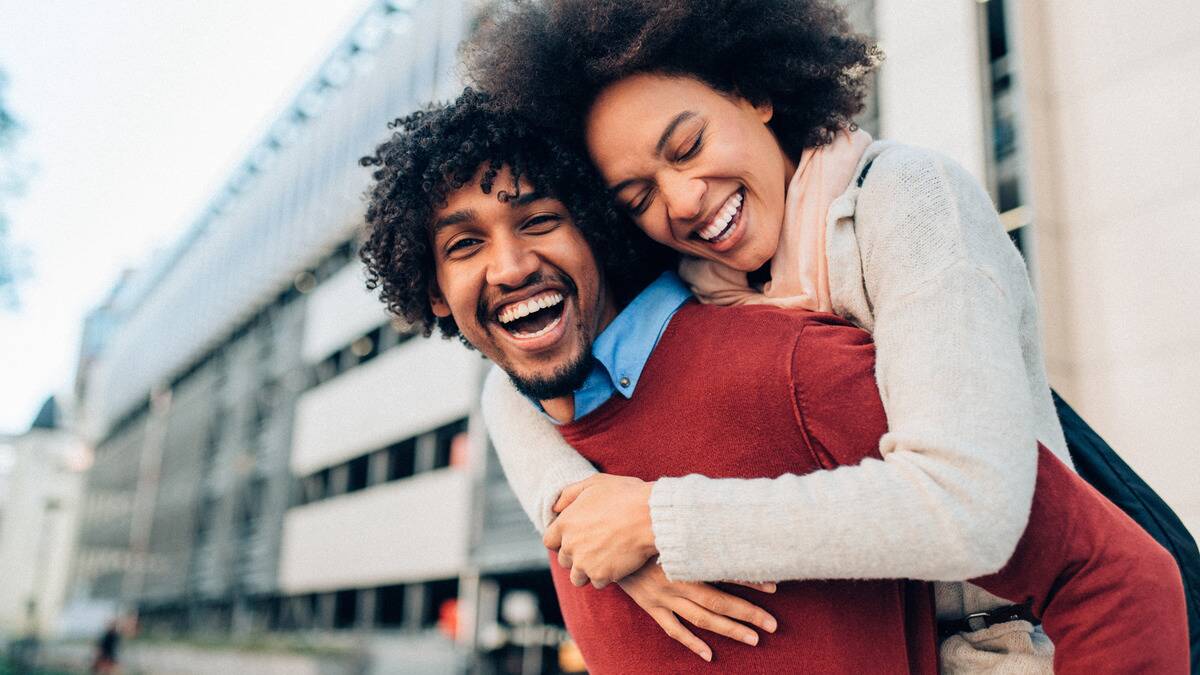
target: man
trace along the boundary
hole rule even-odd
[[[367,217],[371,236],[362,253],[373,286],[392,311],[430,330],[437,324],[444,336],[460,336],[502,367],[525,394],[560,423],[560,432],[588,459],[605,471],[647,482],[663,475],[699,473],[718,478],[756,478],[817,471],[870,460],[887,425],[873,377],[873,348],[867,334],[832,316],[767,307],[717,308],[695,304],[673,274],[663,275],[634,295],[654,268],[641,246],[613,217],[605,195],[578,156],[502,113],[489,111],[485,100],[469,91],[453,105],[404,118],[396,135],[363,163],[379,167]],[[1186,671],[1187,642],[1179,577],[1171,557],[1043,450],[1030,525],[1008,567],[977,583],[1004,597],[1029,602],[1065,656],[1061,670],[1108,668],[1159,672]],[[896,580],[788,582],[761,604],[779,620],[779,630],[759,644],[722,643],[719,662],[724,669],[755,672],[931,672],[936,670],[934,621],[928,584]],[[564,568],[551,565],[565,619],[594,672],[659,672],[692,670],[695,661],[619,588],[575,587]],[[605,547],[639,562],[656,554],[644,503],[634,503],[631,518],[607,529]],[[600,365],[615,341],[646,343],[645,353],[627,359],[639,384],[633,397],[612,396],[630,376]],[[585,489],[579,505],[595,496]]]

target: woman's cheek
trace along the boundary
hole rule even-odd
[[[635,223],[645,234],[658,243],[668,246],[671,246],[673,242],[668,224],[657,222],[648,222],[644,219],[636,219]]]

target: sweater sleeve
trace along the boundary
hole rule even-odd
[[[482,394],[482,409],[484,420],[506,477],[523,508],[539,532],[543,532],[555,516],[552,508],[563,488],[597,473],[595,468],[565,441],[550,422],[536,410],[526,398],[517,391],[509,378],[497,367],[493,367],[486,378]]]
[[[881,154],[859,198],[855,221],[862,250],[864,285],[873,308],[877,382],[890,427],[878,444],[882,459],[806,475],[754,480],[715,480],[695,475],[658,481],[651,495],[652,520],[661,563],[670,578],[685,580],[745,579],[898,578],[961,580],[997,571],[1009,559],[1027,522],[1034,487],[1036,456],[1031,399],[1021,347],[1020,316],[1032,299],[1023,270],[1013,273],[1020,260],[1000,226],[987,195],[960,169],[951,177],[943,161],[920,151]],[[803,383],[812,398],[837,383],[813,378]],[[809,430],[818,443],[837,444],[815,424]],[[838,350],[837,343],[808,346]]]

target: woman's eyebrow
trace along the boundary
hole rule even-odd
[[[669,142],[671,137],[679,125],[688,120],[698,115],[693,111],[684,111],[675,116],[665,128],[656,145],[656,154],[661,155]]]

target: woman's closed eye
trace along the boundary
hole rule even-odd
[[[676,161],[681,162],[689,160],[693,158],[699,153],[702,148],[703,144],[705,128],[701,127],[689,140],[689,142],[681,152],[677,154]]]
[[[641,193],[630,202],[625,203],[623,206],[626,211],[635,216],[642,215],[647,209],[653,198],[653,189],[648,189]]]
[[[672,161],[677,163],[689,161],[697,156],[703,147],[706,125],[698,129],[675,155]],[[654,197],[654,191],[651,187],[638,194],[634,199],[623,204],[623,208],[635,217],[643,214],[652,202]]]

